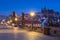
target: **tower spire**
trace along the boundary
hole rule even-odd
[[[12,14],[13,17],[15,17],[15,11],[13,11]]]

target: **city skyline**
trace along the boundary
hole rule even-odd
[[[60,5],[60,0],[0,0],[0,40],[60,40],[60,6],[59,3]]]
[[[21,15],[22,11],[24,11],[24,13],[27,13],[31,11],[40,12],[42,9],[43,8],[46,6],[47,9],[54,9],[52,10],[60,12],[60,5],[58,4],[60,4],[59,0],[0,0],[0,15],[8,15],[12,14],[12,11],[14,11],[18,14]],[[37,4],[38,4],[38,5],[37,6]]]

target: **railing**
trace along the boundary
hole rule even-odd
[[[42,27],[32,26],[34,27],[29,26],[25,26],[25,29],[31,31],[42,32],[43,32],[43,28]]]

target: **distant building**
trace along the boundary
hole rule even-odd
[[[28,26],[32,26],[32,22],[33,24],[33,26],[36,27],[41,27],[41,22],[37,21],[27,20],[25,20],[25,25]]]
[[[3,21],[3,19],[6,23],[8,19],[8,16],[0,15],[0,21]]]

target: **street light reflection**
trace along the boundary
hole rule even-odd
[[[18,28],[16,27],[14,27],[14,40],[18,40],[17,39]]]
[[[36,40],[40,34],[36,32],[29,32],[28,34],[27,32],[28,40]]]
[[[18,27],[14,27],[14,33],[17,33],[18,31]]]
[[[9,24],[10,24],[10,21],[6,22]]]

